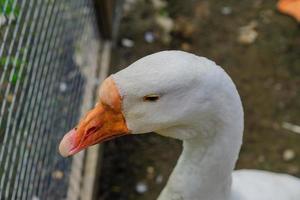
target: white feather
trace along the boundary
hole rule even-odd
[[[183,141],[183,151],[174,170],[171,175],[167,184],[158,199],[163,200],[300,200],[300,180],[291,176],[253,170],[233,171],[242,144],[243,126],[243,110],[239,95],[233,82],[223,69],[208,59],[180,51],[164,51],[144,57],[123,70],[112,76],[120,90],[123,100],[123,110],[127,125],[132,133],[138,134],[153,131],[165,136],[176,138]],[[143,97],[150,94],[160,95],[160,100],[153,102],[143,102]]]

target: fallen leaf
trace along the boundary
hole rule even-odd
[[[256,21],[253,21],[248,24],[248,25],[240,27],[239,30],[238,42],[242,44],[251,44],[255,41],[258,36],[258,32],[255,29],[257,26],[258,25]]]
[[[56,170],[52,172],[52,176],[53,178],[58,180],[63,178],[64,174],[63,172],[59,170]]]

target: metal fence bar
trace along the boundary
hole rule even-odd
[[[18,184],[15,185],[15,187],[14,187],[14,191],[17,191],[18,190]],[[22,96],[21,97],[24,97],[25,94],[25,88],[23,87],[23,90],[22,91],[24,91],[22,94]],[[19,140],[16,141],[19,142],[20,138],[19,138]],[[17,181],[15,183],[20,183]],[[21,169],[21,165],[19,165]],[[18,135],[21,135],[21,134],[18,134]],[[29,39],[28,41],[30,41]],[[15,128],[16,126],[14,126]],[[29,76],[26,76],[29,77]],[[61,27],[62,28],[62,27]],[[15,124],[16,125],[16,124]],[[18,171],[19,171],[19,170]]]
[[[47,142],[48,141],[43,138],[47,138],[47,134],[45,134],[49,128],[48,129],[47,122],[46,124],[48,118],[52,119],[52,115],[50,115],[51,111],[52,110],[50,106],[51,104],[52,98],[47,98],[46,101],[46,108],[45,106],[46,113],[41,121],[41,125],[39,130],[38,128],[38,132],[42,133],[43,140],[42,138],[42,140],[37,148],[37,149],[41,149],[44,150],[47,143]],[[31,168],[31,172],[29,176],[30,177],[30,181],[29,183],[34,181],[37,174],[36,168],[41,169],[44,167],[41,162],[37,163],[38,161],[42,159],[45,154],[43,153],[39,153],[41,154],[35,154],[37,155],[34,162],[37,166],[33,169],[34,168]],[[57,77],[59,70],[56,65],[55,65],[51,67],[54,75],[53,75],[49,85],[51,85],[49,94],[45,96],[52,96],[55,91],[54,90],[55,84],[53,84],[57,78]],[[49,64],[54,63],[57,58],[52,59],[54,56],[53,52],[52,54],[47,54],[45,62],[44,61],[45,66],[49,66],[50,68]],[[53,43],[48,43],[48,49],[54,49],[54,47],[57,47],[57,36],[54,35],[54,41]],[[28,185],[30,186],[29,191],[29,196],[33,196],[33,189],[39,186],[37,185]],[[53,26],[55,27],[51,33],[51,36],[54,32],[54,30],[57,31],[55,24],[57,17],[56,15]],[[51,46],[54,42],[55,44],[56,46],[52,45],[52,48]],[[57,16],[58,14],[58,10],[56,14]]]
[[[7,152],[5,150],[7,150],[7,147],[6,149],[4,148],[10,145],[12,141],[11,137],[9,137],[8,133],[9,129],[6,129],[6,131],[4,135],[4,139],[3,143],[8,145],[4,145],[2,149],[1,150],[0,159],[1,161],[3,160],[3,156],[6,155]],[[4,170],[4,176],[1,177],[1,183],[0,187],[3,188],[6,178],[5,180],[6,176],[5,175],[8,167],[8,163],[9,163],[6,158],[6,160],[7,161],[0,162],[2,163],[0,164],[5,163]],[[23,86],[27,85],[27,82],[25,82],[25,84]],[[25,93],[25,88],[23,88],[23,89]],[[11,139],[10,141],[6,141],[10,139]],[[10,157],[8,156],[5,157],[8,158]],[[24,118],[23,118],[24,120],[26,119]],[[5,97],[5,99],[4,102],[6,99]],[[9,122],[8,125],[10,124]],[[36,10],[38,10],[37,8]],[[29,77],[28,75],[27,77]],[[32,33],[33,35],[33,32]],[[12,112],[12,109],[11,110]],[[19,130],[20,132],[20,129]]]
[[[42,123],[42,124],[46,124],[45,127],[46,128],[41,128],[41,131],[48,131],[52,132],[50,131],[51,129],[51,123],[49,124],[45,122],[46,123]],[[46,146],[48,140],[48,139],[49,138],[45,137],[44,136],[43,143],[45,143]],[[36,173],[34,171],[32,176],[29,177],[33,178],[34,178],[34,177]],[[60,74],[63,73],[58,70],[60,69],[57,69],[54,71],[59,71]],[[44,119],[46,120],[48,118],[52,118],[49,116],[48,116]],[[45,155],[45,153],[42,153],[39,157]],[[54,65],[54,68],[58,66]],[[47,148],[44,148],[45,152]],[[39,160],[39,158],[36,156],[36,158],[38,158],[37,160]],[[52,79],[53,82],[55,80],[56,76],[53,81]],[[52,95],[54,93],[51,93],[51,97]],[[48,63],[48,65],[50,64],[52,63]],[[55,41],[57,38],[56,36]],[[58,58],[53,59],[55,60]],[[53,101],[52,104],[50,105],[53,105]],[[48,110],[47,107],[46,110]],[[57,95],[56,93],[55,96]],[[40,158],[40,160],[41,159],[43,158]],[[38,161],[36,161],[34,161],[36,162]]]
[[[72,162],[71,176],[67,199],[72,200],[82,199],[86,200],[90,200],[93,198],[95,182],[96,177],[95,176],[98,169],[93,166],[97,167],[99,156],[99,150],[98,146],[94,146],[96,147],[91,148],[85,152],[81,152],[75,156]],[[86,70],[82,73],[89,79],[84,87],[93,88],[92,90],[85,91],[82,108],[82,113],[86,112],[89,109],[94,106],[96,89],[96,86],[98,86],[100,80],[97,74],[97,68],[102,68],[102,63],[94,59],[95,55],[99,54],[102,61],[103,47],[105,46],[105,42],[101,44],[101,47],[98,45],[99,41],[87,41],[84,37],[81,43],[84,58],[83,59],[87,60],[86,65],[90,66],[89,70]],[[89,38],[93,38],[90,31],[88,31],[84,34]],[[91,23],[93,24],[97,24],[92,18]],[[104,78],[107,74],[101,74]],[[95,159],[90,159],[93,157]]]
[[[9,152],[8,150],[8,154],[11,154],[10,150]],[[6,163],[8,163],[7,161]],[[10,78],[10,80],[11,80],[11,79]]]
[[[13,33],[12,36],[12,40],[9,46],[8,51],[8,57],[11,57],[13,53],[13,48],[16,42],[15,42],[17,38],[17,32],[18,34],[20,27],[21,29],[21,23],[17,23]],[[8,68],[9,62],[9,60],[7,59],[4,65],[4,71],[1,77],[0,81],[0,85],[2,85]],[[4,98],[4,101],[2,103],[0,116],[3,116],[4,112],[4,110],[7,100],[6,102],[6,98]],[[4,38],[3,45],[0,50],[0,55],[2,55],[4,51],[3,52],[3,48],[5,51],[4,44],[5,44],[9,43],[5,40],[8,38]],[[21,19],[23,13],[24,12],[20,13],[20,17]],[[10,86],[6,89],[7,92],[10,88]],[[16,6],[16,0],[14,3],[14,6]],[[24,3],[23,2],[22,7],[26,4]],[[9,28],[8,28],[6,33],[8,33]],[[8,20],[11,21],[11,19]],[[15,65],[14,68],[15,70]],[[1,123],[1,118],[0,121]],[[10,82],[8,83],[10,84]],[[6,94],[7,96],[7,93]]]
[[[5,41],[7,41],[7,37],[9,36],[9,33],[13,20],[12,18],[8,18],[8,23],[7,27],[5,31],[3,42],[0,48],[0,56],[2,56],[4,49],[6,44],[8,44],[10,43]],[[3,12],[7,9],[8,5],[8,2],[10,1],[5,1],[5,3],[2,10],[2,13],[5,13]],[[17,1],[14,1],[14,3],[12,7],[12,11],[14,11],[16,9]],[[23,13],[25,2],[26,1],[24,1],[21,7],[21,12]],[[17,30],[17,29],[18,28],[14,29]],[[21,14],[20,15],[21,17]]]
[[[12,105],[14,105],[15,101],[16,94],[15,96],[14,94],[13,98],[12,103],[13,101]],[[0,117],[0,123],[1,123],[4,116],[2,114]],[[0,160],[2,160],[3,154],[1,151],[1,155]],[[7,109],[11,111],[12,110],[12,106]],[[19,83],[18,81],[16,89],[17,87],[18,89]],[[21,37],[21,41],[23,41],[23,37]],[[9,115],[11,116],[12,111],[11,113],[10,111]],[[22,33],[24,33],[24,29],[23,28]],[[14,66],[15,68],[15,64],[14,62]],[[26,19],[28,16],[27,14]],[[23,69],[25,68],[20,68]],[[6,139],[5,137],[4,140]],[[10,84],[9,85],[10,87]]]
[[[72,119],[72,123],[74,124],[74,120],[76,119]],[[79,97],[74,98],[77,99],[79,99]],[[82,27],[85,27],[83,25],[82,23]],[[72,184],[71,182],[70,184]]]
[[[83,183],[81,191],[81,199],[84,200],[91,200],[95,199],[95,195],[97,190],[98,183],[97,185],[97,179],[99,175],[99,170],[100,166],[99,165],[101,161],[101,152],[102,150],[100,145],[96,145],[87,149],[85,165],[84,166],[85,171],[84,169]],[[104,41],[103,45],[102,43],[101,58],[99,63],[100,69],[98,70],[97,77],[98,81],[101,82],[107,77],[109,71],[111,48],[111,42],[109,41]],[[99,88],[95,87],[95,93],[97,94],[96,90]]]
[[[39,117],[38,116],[39,111],[36,111],[33,121],[39,121],[33,125],[28,132],[32,132],[37,129],[37,133],[33,139],[32,143],[37,143],[31,150],[29,157],[31,157],[30,161],[32,162],[26,166],[27,170],[29,170],[25,176],[24,187],[26,192],[22,193],[24,194],[24,199],[28,199],[27,193],[31,188],[31,181],[35,174],[32,173],[33,169],[35,171],[37,163],[36,157],[40,155],[36,153],[36,149],[41,149],[42,146],[40,145],[43,140],[39,139],[44,137],[43,128],[43,123]],[[53,85],[53,82],[50,81],[47,85],[45,81],[48,81],[49,76],[47,76],[49,73],[45,71],[45,80],[43,83],[41,91],[45,92],[46,93],[42,96],[51,96],[48,94],[49,90],[49,86],[48,89],[44,86],[50,85],[54,86]],[[47,42],[49,43],[43,45],[43,48],[42,53],[45,49],[46,54],[47,55],[43,54],[42,55],[40,61],[39,59],[37,65],[44,65],[46,60],[42,61],[41,62],[42,59],[47,57],[48,55],[50,42]],[[39,107],[47,112],[43,115],[43,117],[48,117],[48,109],[44,108],[49,98],[45,99],[47,100],[39,100],[43,103]],[[47,24],[46,34],[45,37],[46,37],[45,41],[51,41],[50,39],[53,33],[53,29],[50,33],[50,37],[48,40],[47,37],[49,31],[48,27],[51,27],[51,25]],[[50,72],[50,74],[54,74],[55,77],[55,70],[51,72]],[[53,67],[48,67],[48,69],[53,69]],[[51,11],[52,15],[53,11]],[[51,15],[50,18],[52,19]],[[51,91],[51,86],[50,89]]]
[[[32,163],[30,161],[33,159],[30,159],[31,155],[30,153],[28,156],[30,160],[28,161],[31,163],[27,164],[26,170],[27,169],[31,169],[32,167]],[[25,179],[23,183],[23,187],[28,185],[26,183],[25,185],[26,179],[26,177],[25,174],[27,170],[22,174],[25,176],[24,179]],[[27,188],[22,189],[22,188],[20,189],[27,191]],[[38,113],[38,110],[36,110],[35,114]],[[32,138],[33,141],[35,138]],[[39,91],[43,91],[45,90],[41,90]],[[48,27],[50,26],[45,26]],[[33,105],[32,103],[31,105]],[[30,143],[32,143],[31,141]],[[22,194],[24,194],[23,192]]]
[[[21,92],[22,92],[20,96],[21,96],[20,101],[21,102],[23,102],[24,98],[26,94],[26,87],[28,80],[28,78],[25,81],[25,85],[24,83]],[[21,110],[22,112],[21,106],[19,106],[16,113],[17,119],[23,116]],[[13,125],[12,132],[13,133],[17,132],[16,128],[18,124],[19,120],[15,120]],[[17,134],[16,144],[20,144],[21,134],[19,131],[19,134]],[[27,41],[26,47],[30,46],[29,45],[29,44],[32,34],[30,34],[30,36],[28,40]],[[26,57],[28,51],[27,49],[27,47],[23,57]],[[15,150],[13,159],[16,160],[16,156],[17,154]],[[25,77],[30,77],[29,76],[30,70],[29,71],[28,69],[26,74],[29,75]],[[16,185],[14,186],[15,190],[13,191],[17,191],[17,187]],[[20,169],[18,166],[18,171],[19,173]],[[34,30],[29,31],[32,33],[33,31]],[[21,84],[18,84],[17,87],[18,89],[18,86]],[[24,67],[20,68],[23,69],[24,69]],[[16,94],[13,95],[16,96]],[[16,181],[15,184],[17,183]],[[18,91],[17,89],[16,91]],[[20,147],[19,149],[21,149]],[[20,164],[19,166],[21,166]]]
[[[27,166],[28,167],[30,171],[31,172],[27,173],[26,179],[33,178],[34,174],[31,173],[32,170],[35,169],[34,165],[32,164]],[[33,150],[32,153],[33,151],[32,156],[33,156],[32,160],[37,160],[35,159],[38,155],[39,154],[35,154]],[[37,129],[38,131],[38,133],[43,134],[42,130],[41,132],[42,127],[41,125],[39,129]],[[35,137],[33,142],[35,143],[39,137],[41,135],[36,135],[36,137]],[[25,186],[29,184],[30,183],[27,179],[27,182],[28,184],[25,183]],[[33,120],[38,120],[37,115],[35,117],[37,118]],[[44,91],[47,89],[43,88],[42,91]],[[37,128],[35,126],[32,131]],[[37,125],[39,125],[39,123],[34,124]],[[35,162],[33,161],[33,163],[37,163]],[[48,29],[47,32],[48,34]],[[47,94],[46,96],[48,96]],[[46,108],[45,110],[47,110]],[[40,124],[42,124],[41,122]],[[38,150],[38,147],[37,148]],[[25,181],[26,183],[26,180]],[[27,189],[26,190],[27,192]]]
[[[62,159],[57,152],[57,145],[64,132],[71,128],[78,119],[80,110],[80,105],[83,98],[84,90],[89,89],[85,87],[86,81],[80,68],[74,60],[77,40],[84,37],[86,24],[93,29],[95,17],[92,0],[67,0],[63,1],[51,0],[40,1],[36,0],[1,0],[0,5],[0,14],[5,14],[8,8],[13,12],[19,10],[14,19],[10,16],[6,25],[0,27],[0,145],[0,199],[61,199],[66,197],[69,180],[70,159]]]
[[[37,32],[41,32],[40,37],[36,37],[34,41],[35,47],[32,51],[29,59],[30,61],[28,66],[32,66],[32,72],[33,74],[31,78],[29,87],[28,94],[30,98],[26,100],[25,108],[26,118],[20,123],[22,128],[19,129],[19,131],[26,131],[30,133],[29,126],[26,126],[26,124],[30,124],[30,127],[37,123],[29,123],[33,120],[33,115],[37,112],[41,105],[36,106],[39,97],[41,99],[39,92],[45,92],[39,88],[43,82],[43,75],[47,69],[46,68],[38,67],[37,63],[41,58],[42,54],[41,49],[45,44],[45,31],[42,31],[44,27],[47,27],[47,24],[43,24],[44,21],[47,14],[39,21]],[[23,152],[22,160],[25,161],[21,167],[23,169],[20,176],[20,179],[23,184],[18,185],[18,191],[21,191],[24,193],[22,190],[24,183],[23,179],[27,170],[28,165],[30,165],[30,159],[28,162],[28,158],[31,151],[30,146],[32,142],[32,139],[35,134],[30,134],[26,139],[22,141],[25,148]],[[41,14],[43,11],[47,11],[49,7],[44,8],[46,9],[42,9]],[[34,58],[39,55],[37,59]],[[21,195],[21,192],[18,193]]]

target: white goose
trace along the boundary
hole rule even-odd
[[[72,155],[89,146],[120,135],[153,132],[166,136],[183,140],[183,151],[174,170],[171,175],[166,186],[161,193],[157,200],[300,200],[300,180],[292,176],[256,170],[243,170],[233,171],[242,144],[243,126],[243,109],[239,95],[233,82],[223,69],[208,59],[180,51],[163,51],[145,57],[137,61],[125,69],[111,76],[104,81],[100,89],[100,100],[93,110],[89,112],[77,127],[65,135],[60,145],[60,153],[64,156]]]

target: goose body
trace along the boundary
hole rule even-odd
[[[299,199],[300,195],[300,189],[299,191],[300,183],[299,179],[289,175],[285,174],[274,173],[266,171],[254,170],[238,170],[233,172],[233,178],[232,191],[230,200],[291,200],[295,200]]]
[[[157,200],[300,200],[300,180],[292,176],[256,170],[239,170],[233,172],[242,142],[244,118],[242,105],[239,95],[233,82],[223,69],[208,59],[180,51],[163,51],[142,58],[123,70],[111,76],[105,80],[100,89],[100,98],[98,104],[81,121],[77,127],[66,134],[60,145],[60,151],[63,156],[72,155],[89,146],[120,135],[129,134],[138,134],[150,132],[155,132],[161,135],[178,139],[183,141],[183,151],[165,187]]]

